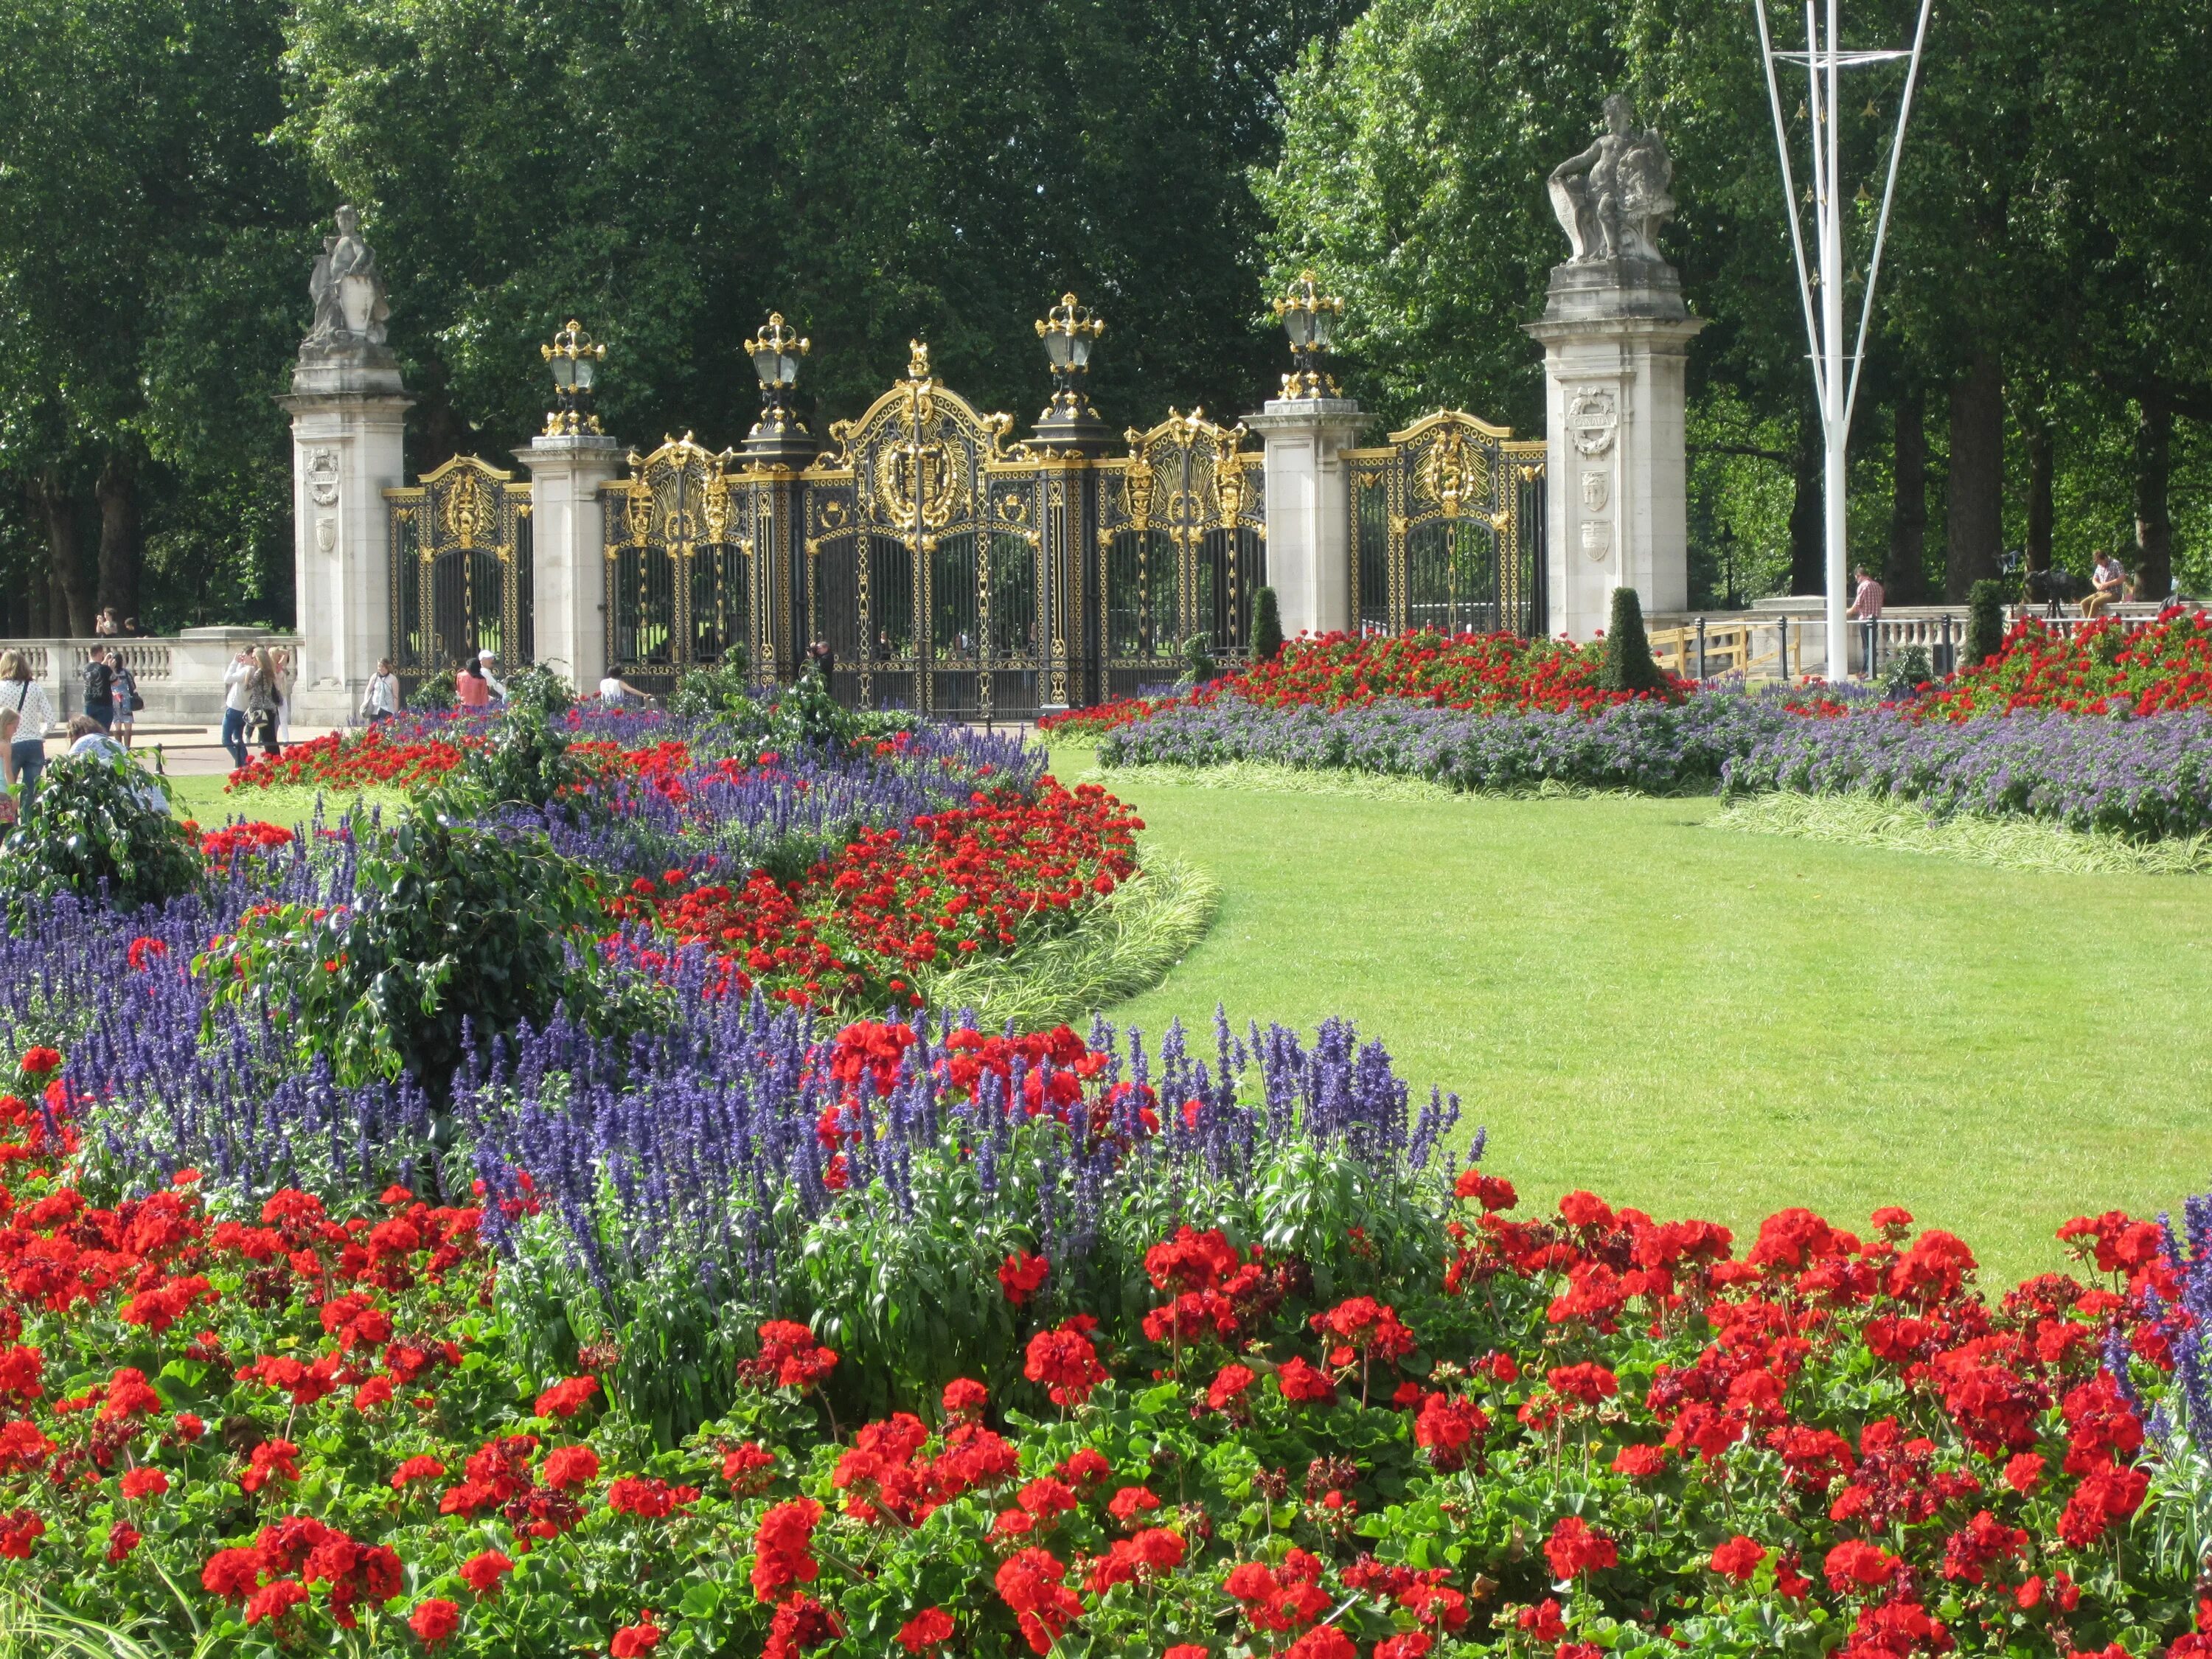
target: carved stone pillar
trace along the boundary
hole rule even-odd
[[[385,490],[404,484],[404,414],[415,399],[405,393],[396,359],[385,342],[384,287],[350,208],[339,210],[337,235],[328,237],[310,284],[317,319],[299,351],[290,393],[276,400],[293,416],[295,629],[300,637],[291,714],[294,726],[341,725],[352,716],[378,659],[391,651],[391,583]]]
[[[1356,402],[1340,398],[1270,398],[1260,414],[1243,416],[1243,425],[1264,440],[1267,576],[1276,593],[1284,635],[1348,630],[1352,626],[1352,558],[1347,471],[1341,453],[1354,445],[1363,416]]]
[[[606,672],[605,532],[599,489],[614,477],[622,465],[623,447],[616,439],[594,433],[537,436],[518,457],[532,478],[533,637],[538,659],[567,675],[580,696],[592,696]]]

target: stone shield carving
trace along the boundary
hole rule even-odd
[[[333,515],[324,514],[317,517],[314,528],[315,543],[319,551],[325,555],[333,555],[337,552],[338,540],[337,520]]]
[[[1589,458],[1606,453],[1612,446],[1620,420],[1616,398],[1609,388],[1588,386],[1579,389],[1569,403],[1565,422],[1577,451]]]
[[[1583,550],[1586,556],[1594,561],[1602,560],[1610,551],[1612,544],[1612,528],[1609,522],[1603,520],[1585,520],[1580,527],[1580,537]]]
[[[338,450],[332,447],[317,447],[307,451],[303,471],[310,498],[316,506],[334,507],[339,500],[341,462]]]
[[[1610,499],[1610,481],[1608,474],[1604,471],[1593,470],[1583,472],[1581,481],[1582,504],[1585,513],[1595,514],[1605,513]]]

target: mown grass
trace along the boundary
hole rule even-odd
[[[1407,1079],[1455,1089],[1492,1136],[1489,1164],[1540,1203],[1578,1187],[1662,1214],[1706,1214],[1746,1232],[1771,1210],[1803,1203],[1850,1225],[1891,1201],[1968,1238],[1996,1280],[2063,1263],[2051,1232],[2068,1215],[2114,1206],[2154,1212],[2212,1183],[2212,884],[2200,877],[2060,873],[1996,868],[1905,851],[1716,830],[1717,799],[1374,797],[1196,787],[1148,772],[1108,783],[1140,810],[1152,842],[1216,876],[1224,890],[1217,923],[1162,984],[1109,1012],[1156,1034],[1171,1016],[1203,1025],[1215,1009],[1310,1025],[1331,1012],[1349,1015],[1388,1046]],[[1063,779],[1090,769],[1090,751],[1067,745],[1054,755]]]
[[[254,787],[225,793],[225,775],[170,776],[173,811],[180,817],[191,818],[210,829],[237,817],[295,827],[312,822],[319,800],[326,823],[332,824],[356,803],[391,811],[408,799],[404,791],[372,786],[355,793],[322,792],[310,787]]]
[[[2140,843],[2111,833],[2077,831],[2046,820],[1963,813],[1936,818],[1916,803],[1882,795],[1845,793],[1804,794],[1784,791],[1745,797],[1732,802],[1716,821],[1719,827],[1753,833],[1785,835],[1966,860],[1992,866],[2070,874],[2212,875],[2212,833]]]

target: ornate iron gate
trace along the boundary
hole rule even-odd
[[[799,476],[803,567],[794,589],[807,642],[826,643],[832,660],[831,688],[840,699],[861,708],[908,708],[957,718],[1021,717],[1065,697],[1066,639],[1056,623],[1053,514],[1060,498],[1051,465],[1006,440],[1012,421],[1004,414],[982,414],[933,378],[925,345],[915,343],[906,379],[878,398],[862,416],[829,428],[834,447]]]
[[[1449,410],[1433,414],[1389,436],[1388,447],[1348,452],[1354,615],[1360,632],[1394,633],[1428,628],[1448,633],[1505,631],[1530,637],[1547,626],[1544,581],[1543,441],[1513,441],[1509,430]]]
[[[604,491],[607,658],[619,674],[664,696],[686,666],[717,663],[732,646],[750,648],[753,642],[754,495],[730,470],[732,455],[706,451],[687,434],[668,439],[648,456],[629,455],[629,477]]]
[[[455,457],[421,478],[414,487],[386,489],[392,659],[405,691],[489,648],[506,669],[532,660],[531,486],[474,457]]]
[[[1249,645],[1252,594],[1267,581],[1263,457],[1242,451],[1246,432],[1208,422],[1200,409],[1185,416],[1170,409],[1168,419],[1148,432],[1127,431],[1128,457],[1099,464],[1097,470],[1097,582],[1102,698],[1123,696],[1158,687],[1181,672],[1183,642],[1201,635],[1218,654],[1236,655]]]

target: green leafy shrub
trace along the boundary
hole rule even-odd
[[[407,699],[408,706],[411,710],[421,712],[439,712],[453,709],[456,702],[455,676],[451,668],[441,671],[423,682]]]
[[[742,714],[757,707],[748,653],[741,647],[732,647],[714,665],[689,668],[680,675],[667,705],[670,714],[681,719],[702,718],[732,713]]]
[[[1262,586],[1254,595],[1251,651],[1255,662],[1272,662],[1279,655],[1284,643],[1277,594],[1271,586]]]
[[[1661,690],[1667,683],[1651,654],[1637,591],[1623,586],[1613,591],[1610,617],[1598,684],[1602,690],[1637,692]]]
[[[1203,634],[1194,634],[1184,641],[1181,653],[1186,667],[1176,683],[1179,689],[1188,689],[1212,682],[1219,673],[1207,636]]]
[[[532,709],[546,719],[566,713],[575,702],[573,690],[565,678],[543,665],[533,664],[523,667],[505,682],[508,710]]]
[[[536,680],[524,683],[533,700],[513,700],[494,725],[488,744],[464,750],[460,761],[424,799],[429,809],[456,817],[471,817],[503,804],[541,808],[562,800],[575,811],[591,811],[592,800],[582,792],[593,773],[573,754],[565,728],[556,723],[557,711],[534,699],[549,695],[548,681],[565,700],[566,691],[551,675],[532,670]]]
[[[68,893],[90,898],[105,891],[108,903],[131,910],[189,891],[200,878],[203,865],[184,828],[167,810],[168,786],[119,756],[64,756],[47,767],[29,812],[0,847],[0,890],[15,903]]]
[[[465,1024],[480,1036],[512,1032],[521,1021],[544,1022],[563,1000],[588,1007],[597,1000],[587,968],[572,967],[566,943],[574,931],[602,920],[582,867],[554,854],[541,836],[495,835],[418,811],[361,852],[354,904],[345,908],[265,906],[199,958],[195,967],[215,988],[212,1001],[266,995],[274,1018],[289,1027],[301,1061],[325,1054],[342,1083],[411,1075],[435,1099],[444,1099],[462,1054]]]
[[[1935,675],[1929,653],[1923,646],[1908,646],[1894,653],[1883,672],[1881,684],[1885,699],[1893,702],[1910,701],[1921,685],[1932,682]]]
[[[2005,601],[2005,584],[1993,578],[1975,581],[1969,592],[1969,611],[1960,658],[1961,666],[1969,667],[2002,653],[2005,629],[2003,611]]]

